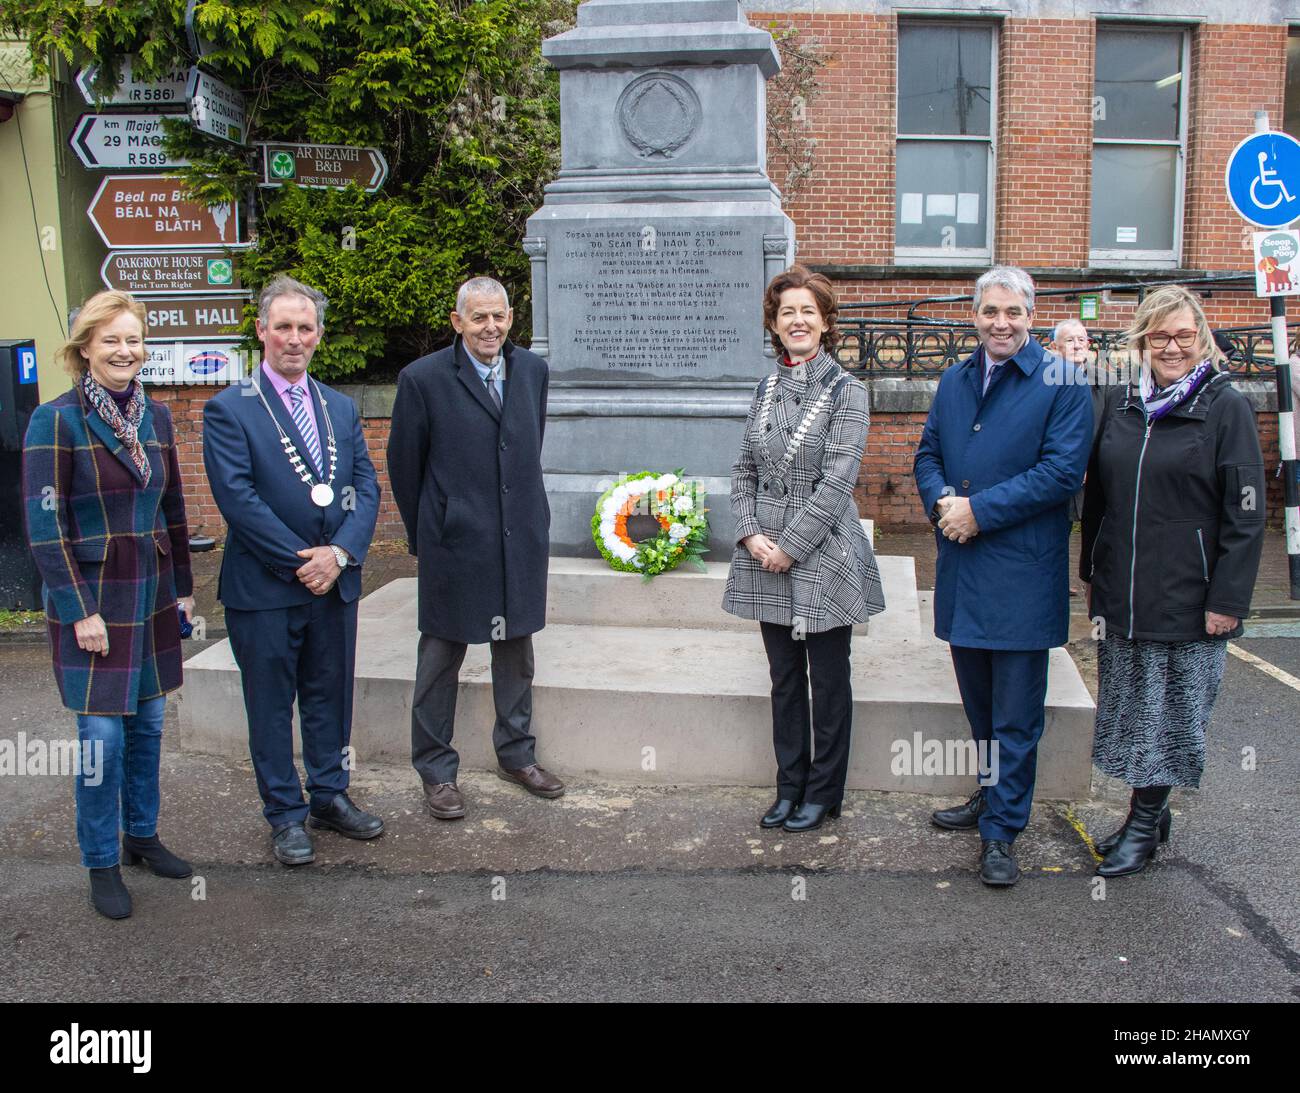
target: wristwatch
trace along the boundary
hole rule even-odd
[[[331,549],[341,570],[346,569],[350,562],[350,558],[346,551],[335,545],[331,544]]]

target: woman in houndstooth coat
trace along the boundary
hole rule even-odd
[[[869,418],[867,388],[843,371],[833,358],[837,304],[827,278],[797,265],[773,279],[764,295],[764,319],[781,364],[757,386],[731,479],[731,505],[737,521],[736,544],[722,605],[731,614],[759,621],[772,679],[773,732],[778,771],[777,799],[760,824],[792,831],[812,830],[838,814],[847,773],[852,713],[850,646],[852,626],[885,609],[879,572],[852,497],[867,437]]]

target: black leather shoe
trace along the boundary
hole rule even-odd
[[[792,815],[782,824],[783,829],[790,832],[801,832],[813,830],[821,827],[825,818],[838,818],[841,813],[841,804],[828,806],[810,803],[805,801],[799,804]]]
[[[279,861],[287,866],[307,864],[314,861],[314,847],[311,838],[301,822],[292,822],[275,829],[272,836],[274,854]]]
[[[781,827],[796,809],[798,805],[797,801],[778,798],[765,814],[761,818],[759,822],[762,828],[774,828]]]
[[[132,903],[130,895],[123,882],[118,864],[107,868],[93,868],[89,869],[91,902],[96,910],[102,915],[111,919],[122,919],[130,916],[132,912]]]
[[[138,838],[125,833],[123,837],[123,862],[131,867],[146,862],[155,875],[177,879],[187,878],[193,875],[192,865],[166,849],[156,833],[148,838]]]
[[[311,827],[318,829],[323,828],[333,830],[347,837],[355,839],[370,839],[383,835],[384,825],[381,818],[360,809],[351,802],[346,793],[340,793],[333,798],[325,808],[319,812],[313,809],[309,815],[308,822]]]
[[[1105,877],[1114,877],[1133,874],[1142,871],[1158,847],[1160,840],[1161,815],[1166,810],[1171,786],[1154,786],[1134,790],[1131,817],[1118,841],[1097,868],[1096,874]]]
[[[1013,854],[1011,843],[999,840],[983,840],[980,861],[980,879],[987,885],[995,887],[1007,887],[1015,884],[1020,876],[1020,870]]]
[[[963,830],[977,827],[980,816],[985,811],[986,805],[984,788],[980,787],[964,804],[932,812],[931,819],[933,824],[942,828],[952,830]]]
[[[1123,825],[1108,836],[1098,841],[1094,845],[1096,852],[1103,857],[1109,854],[1120,841],[1132,818],[1137,791],[1135,790],[1131,798],[1129,813]],[[1158,828],[1159,842],[1164,843],[1168,841],[1171,827],[1171,814],[1167,804],[1158,820]]]

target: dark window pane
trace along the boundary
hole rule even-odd
[[[1287,43],[1287,59],[1284,108],[1284,131],[1300,139],[1300,38],[1294,28],[1290,32]]]
[[[898,72],[898,134],[986,135],[990,134],[990,106],[992,90],[992,28],[985,26],[969,26],[900,24],[899,31]]]
[[[1149,32],[1098,27],[1096,38],[1094,136],[1105,138],[1172,140],[1178,138],[1179,105],[1186,73],[1182,73],[1182,32]]]
[[[1093,146],[1091,248],[1115,250],[1172,251],[1174,244],[1174,207],[1177,149],[1169,146],[1151,146],[1098,144]]]
[[[987,248],[988,161],[989,149],[987,143],[972,141],[898,141],[896,167],[897,190],[896,213],[896,245],[902,247],[926,247]]]

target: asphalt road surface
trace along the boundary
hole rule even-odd
[[[386,818],[386,836],[366,844],[319,832],[316,864],[290,871],[273,860],[249,764],[164,750],[161,835],[196,865],[194,881],[172,881],[124,868],[136,905],[132,919],[111,923],[92,912],[76,850],[70,778],[27,775],[0,778],[0,999],[7,1001],[230,1001],[427,1000],[1295,1001],[1300,998],[1299,691],[1230,656],[1201,790],[1176,793],[1172,841],[1144,874],[1097,886],[1085,833],[1104,835],[1122,819],[1127,790],[1099,776],[1088,801],[1039,804],[1016,848],[1026,876],[1012,890],[987,890],[976,877],[977,836],[937,831],[926,822],[935,799],[897,794],[850,793],[844,817],[802,837],[758,830],[770,793],[758,790],[641,788],[577,783],[558,801],[542,801],[483,773],[463,777],[469,817],[447,824],[424,815],[416,776],[408,769],[368,769],[354,774],[353,798]],[[4,699],[0,738],[68,738],[73,720],[59,705],[43,645],[0,645]],[[1239,646],[1300,678],[1300,641],[1265,637]]]

